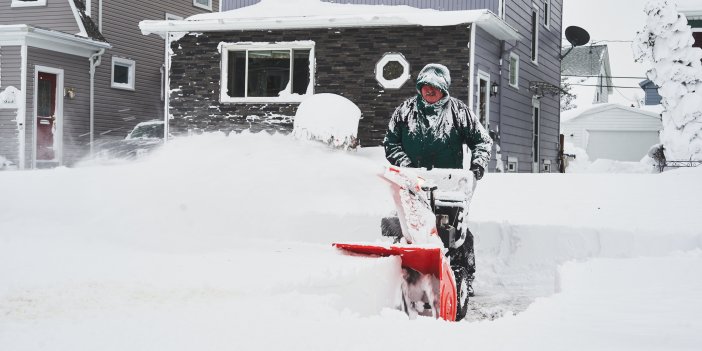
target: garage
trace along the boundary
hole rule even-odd
[[[591,160],[600,159],[607,159],[625,161],[637,161],[641,160],[643,156],[647,154],[651,146],[659,143],[659,138],[658,131],[594,131],[588,130],[588,134],[587,153]]]

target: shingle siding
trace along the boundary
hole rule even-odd
[[[12,0],[0,0],[0,25],[13,24],[25,24],[42,28],[55,30],[71,34],[76,34],[80,32],[79,28],[68,1],[64,0],[47,0],[46,6],[28,7],[11,7]]]
[[[315,78],[315,93],[331,93],[343,95],[358,105],[363,115],[359,128],[359,138],[363,146],[376,146],[382,142],[390,116],[394,110],[403,100],[416,94],[414,80],[424,65],[433,62],[443,63],[450,69],[452,78],[451,95],[467,102],[468,92],[469,30],[466,25],[447,27],[420,27],[356,28],[307,30],[224,32],[211,32],[188,35],[172,45],[174,52],[171,69],[171,88],[176,89],[171,98],[171,113],[175,118],[171,124],[171,133],[183,134],[193,130],[212,130],[237,131],[247,129],[255,131],[268,130],[291,131],[293,120],[281,116],[293,117],[297,105],[283,104],[219,104],[220,83],[220,57],[216,46],[221,42],[279,42],[303,40],[315,41],[316,70]],[[399,90],[384,90],[375,79],[375,65],[386,52],[400,52],[410,63],[411,77]]]

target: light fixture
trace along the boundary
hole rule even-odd
[[[498,94],[498,90],[499,84],[498,86],[497,82],[493,81],[491,85],[491,90],[490,92],[491,96],[496,96]]]

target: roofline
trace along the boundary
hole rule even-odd
[[[684,14],[688,20],[702,20],[702,9],[694,9],[696,10],[690,9],[679,9],[679,12]]]
[[[499,40],[520,40],[521,36],[518,31],[490,11],[484,10],[445,11],[441,12],[463,13],[468,20],[445,23],[429,24],[414,23],[402,17],[403,13],[391,14],[361,14],[326,16],[298,16],[281,18],[277,17],[226,18],[197,20],[145,20],[140,22],[139,27],[144,35],[155,34],[165,37],[165,33],[172,32],[198,32],[221,31],[248,30],[306,29],[368,27],[411,26],[427,26],[440,27],[454,25],[475,23]]]
[[[561,121],[561,123],[569,123],[578,119],[591,115],[595,113],[601,112],[612,109],[617,108],[645,115],[648,117],[659,119],[660,115],[661,114],[639,108],[635,108],[615,103],[603,103],[601,104],[593,104],[592,107],[585,109],[575,116],[565,121]]]
[[[22,24],[18,25],[0,25],[0,46],[7,45],[26,45],[79,56],[88,57],[100,49],[107,49],[111,48],[111,44],[104,42],[96,41],[92,39],[57,31],[44,29]]]

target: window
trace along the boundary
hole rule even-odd
[[[506,17],[505,13],[506,7],[506,1],[508,0],[499,0],[498,7],[498,17],[502,19],[505,19]]]
[[[509,85],[513,87],[518,89],[519,79],[519,56],[512,52],[510,53],[509,68]]]
[[[692,33],[694,41],[693,46],[694,47],[702,48],[702,28],[692,28]]]
[[[310,42],[298,42],[267,44],[251,44],[247,43],[221,44],[222,50],[222,74],[220,98],[221,102],[300,102],[307,95],[313,93],[314,44]]]
[[[514,173],[518,172],[518,158],[516,157],[508,157],[507,164],[507,172]]]
[[[543,13],[544,11],[543,20],[543,25],[548,29],[550,28],[551,12],[551,0],[544,0],[544,6]]]
[[[531,59],[533,63],[538,63],[538,41],[539,37],[538,33],[539,27],[538,23],[539,21],[539,8],[534,3],[532,8],[531,29]]]
[[[12,0],[11,7],[25,7],[42,6],[46,6],[46,1],[48,0]]]
[[[112,78],[111,87],[113,88],[129,90],[135,90],[135,61],[123,58],[113,57],[112,60]]]
[[[409,64],[403,55],[399,53],[386,53],[378,62],[375,69],[376,79],[381,86],[386,89],[399,89],[410,77],[410,68]]]
[[[533,166],[532,170],[535,174],[539,172],[540,140],[540,103],[539,98],[535,96],[532,100],[533,112],[533,139],[532,152],[533,158],[532,157]]]
[[[212,0],[193,0],[193,6],[211,11],[212,11]]]

